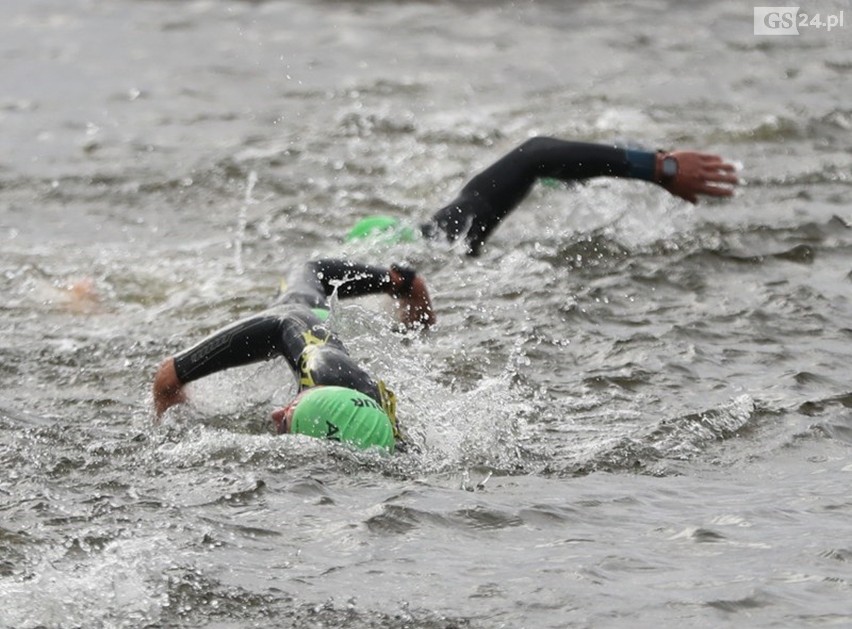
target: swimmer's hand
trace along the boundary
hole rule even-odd
[[[692,151],[675,151],[670,153],[659,153],[657,156],[655,178],[658,183],[672,194],[694,204],[698,203],[698,194],[716,197],[731,197],[734,193],[734,188],[739,182],[734,165],[723,160],[720,156]],[[677,164],[677,174],[665,176],[663,162],[667,157],[674,158]]]
[[[157,421],[168,408],[186,401],[186,395],[183,385],[178,378],[175,368],[174,358],[167,358],[160,366],[155,376],[153,387],[153,396]]]
[[[388,292],[394,298],[397,319],[406,327],[410,329],[422,326],[427,328],[434,324],[436,320],[429,293],[424,279],[413,270],[409,268],[397,265],[392,265],[389,270],[390,284]]]

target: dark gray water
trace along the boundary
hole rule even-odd
[[[852,623],[852,394],[848,365],[852,363],[852,97],[852,11],[848,2],[803,6],[808,13],[845,11],[846,26],[831,32],[804,29],[800,37],[754,37],[751,2],[301,2],[6,0],[0,6],[0,217],[3,325],[0,329],[0,625],[7,627],[432,627],[845,626]],[[406,259],[428,276],[441,324],[425,338],[395,338],[382,302],[343,304],[331,318],[357,357],[398,391],[402,418],[422,451],[390,458],[354,453],[321,442],[269,434],[267,413],[295,390],[285,366],[274,363],[219,375],[194,385],[191,405],[171,411],[164,426],[152,427],[149,386],[158,361],[219,326],[267,306],[283,273],[311,256],[345,254],[380,263]],[[741,164],[745,183],[735,200],[690,207],[641,182],[598,181],[571,190],[539,187],[473,262],[442,246],[341,247],[340,238],[355,218],[381,211],[415,222],[450,199],[468,176],[534,134],[716,151]],[[89,277],[100,299],[74,299],[66,287]]]

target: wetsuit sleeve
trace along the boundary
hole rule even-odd
[[[545,177],[567,182],[605,176],[651,179],[654,169],[648,170],[654,154],[640,151],[628,151],[619,147],[561,140],[547,137],[537,137],[528,140],[501,158],[467,183],[453,202],[438,211],[422,229],[429,236],[443,232],[452,241],[464,236],[468,244],[468,253],[474,256],[493,230],[527,195],[537,179]]]
[[[344,298],[362,296],[372,294],[389,293],[392,289],[391,279],[389,269],[338,259],[322,259],[307,263],[296,273],[289,278],[287,292],[283,295],[281,300],[287,303],[301,303],[313,308],[327,307],[327,298],[337,289],[339,297]]]
[[[256,316],[238,322],[211,335],[199,343],[175,356],[175,371],[181,383],[185,384],[223,370],[269,359],[287,354],[281,331],[282,317],[272,316]]]
[[[295,306],[282,316],[262,315],[242,320],[213,334],[194,346],[174,356],[175,373],[183,385],[217,372],[281,356],[285,359],[299,382],[300,389],[323,385],[336,385],[356,389],[380,401],[380,391],[370,375],[355,363],[340,340],[326,329],[318,318],[306,308]]]
[[[330,296],[336,288],[340,297],[354,297],[372,294],[387,293],[391,288],[389,269],[367,265],[351,261],[335,259],[323,259],[308,263],[304,269],[304,273],[315,280],[317,286],[321,288],[326,296]]]
[[[261,315],[242,320],[211,335],[196,345],[175,356],[175,369],[178,377],[183,384],[202,378],[216,372],[278,357],[283,357],[295,374],[299,374],[305,348],[308,343],[313,342],[347,353],[343,344],[323,327],[322,322],[309,310],[294,306],[282,315]]]

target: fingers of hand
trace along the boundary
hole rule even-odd
[[[736,184],[739,180],[735,173],[737,169],[735,165],[731,163],[723,161],[721,157],[716,155],[700,154],[699,159],[701,164],[700,171],[703,178],[710,181],[716,181],[722,183]]]
[[[712,182],[735,185],[740,181],[734,173],[717,170],[705,170],[702,174],[705,181],[708,182]]]
[[[706,183],[701,185],[698,191],[702,194],[718,197],[727,197],[733,195],[734,191],[731,187],[724,187],[710,183]]]

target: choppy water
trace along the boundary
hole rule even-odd
[[[844,626],[852,623],[852,395],[848,365],[852,363],[851,91],[852,15],[848,2],[802,7],[809,12],[847,10],[845,29],[772,39],[752,36],[752,4],[740,2],[220,2],[5,0],[0,7],[0,232],[2,243],[0,358],[0,625],[7,627],[429,627]],[[378,262],[407,259],[429,276],[441,324],[426,338],[393,338],[381,303],[343,305],[332,319],[357,356],[398,390],[402,416],[421,451],[388,459],[267,432],[266,414],[294,390],[284,365],[270,364],[213,377],[194,386],[192,403],[152,428],[148,386],[159,360],[218,326],[266,306],[285,270],[311,256],[343,253]],[[342,249],[338,239],[354,219],[377,210],[416,221],[449,200],[468,176],[532,134],[715,150],[741,163],[746,184],[733,201],[688,207],[639,182],[598,181],[570,190],[539,187],[474,262],[442,247],[415,245],[384,250]],[[91,277],[100,300],[74,300],[65,287]]]

